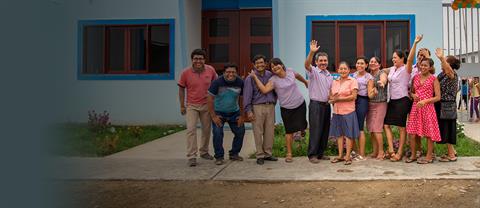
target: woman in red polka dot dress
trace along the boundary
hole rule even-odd
[[[414,76],[412,83],[412,97],[415,99],[407,122],[407,132],[410,138],[410,147],[413,153],[415,152],[415,135],[422,137],[426,137],[428,143],[427,148],[427,153],[424,160],[418,161],[419,164],[427,164],[433,162],[433,143],[441,140],[434,104],[436,102],[440,100],[440,86],[439,82],[431,72],[433,68],[434,64],[433,60],[429,58],[423,58],[419,64],[419,73]],[[420,41],[422,36],[418,36],[412,48],[407,61],[407,67],[411,67],[414,58],[416,43]],[[412,156],[406,160],[407,163],[417,161],[416,154],[412,154]]]

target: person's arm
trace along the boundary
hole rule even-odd
[[[185,99],[185,88],[180,86],[179,87],[179,95],[180,109],[181,115],[185,115],[186,114]]]
[[[207,99],[208,109],[210,116],[212,120],[217,126],[217,127],[221,127],[222,123],[221,121],[221,117],[215,113],[214,106],[214,102],[215,96],[211,94],[209,94]]]
[[[446,75],[448,78],[453,79],[455,78],[455,75],[453,70],[450,65],[451,64],[448,64],[444,55],[444,53],[442,49],[441,48],[437,48],[435,51],[435,53],[438,58],[441,62],[441,66],[443,71]]]
[[[351,95],[343,97],[339,96],[338,96],[335,98],[335,102],[347,102],[356,100],[358,92],[358,89],[353,89]]]
[[[254,89],[252,85],[253,85],[251,77],[247,77],[244,82],[243,93],[243,108],[246,113],[249,120],[254,120],[254,117],[252,109],[252,102]]]
[[[240,127],[244,125],[245,120],[243,116],[244,114],[244,109],[240,108],[239,110],[240,112],[239,117],[237,119],[237,126]],[[242,101],[243,99],[241,95],[239,95],[239,100]]]
[[[308,81],[302,76],[298,73],[294,72],[295,76],[296,79],[303,83],[304,83],[305,87],[308,88]]]
[[[315,54],[318,50],[320,47],[321,46],[317,46],[317,42],[316,40],[312,40],[310,43],[310,49],[309,54],[308,54],[304,64],[306,70],[310,72],[312,69],[311,65],[313,58]]]
[[[431,98],[419,101],[417,104],[418,107],[422,107],[428,104],[433,103],[440,101],[441,97],[440,90],[440,84],[437,78],[436,80],[435,78],[434,83],[434,94],[435,96]]]
[[[422,40],[423,36],[424,35],[417,35],[411,48],[407,60],[406,68],[408,73],[410,74],[412,71],[413,67],[413,62],[415,58],[416,48],[417,44]]]
[[[385,70],[384,73],[381,73],[380,78],[381,79],[377,82],[379,86],[383,88],[387,85],[388,81],[388,78],[386,72],[385,74]]]
[[[375,87],[374,84],[373,80],[369,80],[367,84],[367,93],[369,98],[371,99],[375,97],[376,96],[378,92],[377,92]]]
[[[252,77],[252,78],[260,91],[261,92],[264,94],[266,94],[273,90],[274,88],[273,84],[271,80],[268,81],[266,85],[265,85],[259,80],[254,71],[252,71],[249,76]]]

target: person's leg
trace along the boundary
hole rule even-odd
[[[320,136],[320,147],[318,151],[318,153],[319,157],[323,157],[327,159],[329,157],[325,157],[324,154],[328,144],[329,135],[330,131],[331,111],[331,109],[330,105],[324,105],[320,108],[321,110],[319,115],[320,117],[322,122],[320,124],[320,131],[321,129]]]
[[[309,110],[308,114],[309,124],[309,137],[308,152],[307,154],[308,158],[318,157],[320,155],[318,155],[320,147],[320,134],[322,121],[320,105],[318,102],[314,101],[311,100],[309,104]]]
[[[474,103],[473,105],[474,101],[474,97],[471,97],[470,100],[470,112],[469,110],[470,114],[469,112],[470,118],[471,121],[473,118],[473,113]]]
[[[392,157],[395,152],[394,150],[393,143],[393,135],[390,125],[384,125],[384,129],[386,137],[387,137],[388,147],[388,156],[391,157]]]
[[[433,157],[433,141],[429,138],[427,136],[427,153],[425,157],[425,158],[427,161],[431,161]]]
[[[468,95],[463,95],[465,96],[462,96],[464,100],[465,106],[465,110],[469,109],[468,108],[468,104],[467,99],[468,101]]]
[[[342,136],[338,137],[337,136],[337,141],[338,153],[338,157],[339,159],[343,159],[343,143],[344,137]]]
[[[351,154],[353,142],[353,140],[349,138],[345,137],[346,139],[346,152],[345,156],[346,164],[351,164]]]
[[[382,159],[382,161],[385,155],[385,153],[383,147],[383,136],[381,132],[378,132],[374,133],[377,146],[378,151],[377,158],[378,159]]]
[[[406,137],[406,128],[404,127],[397,127],[399,130],[400,137],[399,142],[399,146],[396,157],[397,160],[401,160],[403,155],[403,147],[405,143]]]
[[[238,112],[228,119],[228,123],[232,132],[234,136],[232,143],[232,147],[230,151],[229,152],[229,156],[238,156],[240,152],[243,145],[243,141],[245,132],[245,128],[244,125],[238,126],[238,124],[237,120],[240,116],[239,112]]]
[[[202,127],[201,143],[199,151],[201,155],[208,154],[209,148],[209,144],[211,133],[211,127],[212,123],[211,118],[208,111],[208,107],[207,105],[203,105],[199,111],[199,115]],[[211,156],[207,156],[210,157],[211,159]]]
[[[453,145],[451,144],[447,144],[448,154],[448,155],[450,159],[455,158],[456,160],[456,152]]]
[[[416,151],[419,151],[421,155],[422,151],[423,152],[422,148],[421,137],[417,135],[415,135]],[[412,155],[413,154],[415,153],[416,155],[416,152],[412,151]]]
[[[377,143],[376,133],[371,132],[370,135],[370,139],[372,146],[372,150],[373,148],[372,154],[369,156],[372,158],[377,158],[379,153],[379,147]],[[383,153],[383,150],[382,151]]]
[[[263,146],[264,152],[266,157],[270,157],[274,155],[272,155],[272,150],[274,141],[274,137],[275,119],[275,106],[273,105],[267,105],[265,108],[264,125],[263,123],[264,129],[263,142]]]
[[[187,138],[186,142],[187,144],[187,158],[191,159],[191,158],[196,158],[198,149],[197,148],[197,138],[196,133],[197,131],[196,126],[199,116],[199,112],[192,106],[187,106],[186,111],[186,124],[187,130],[186,134]]]
[[[262,105],[253,105],[253,110],[255,117],[255,118],[251,123],[254,136],[256,151],[256,157],[257,159],[265,157],[265,154],[263,146],[264,142],[264,136],[263,138],[264,132],[264,124],[265,118],[262,114],[261,109]]]
[[[293,161],[292,148],[293,138],[293,134],[291,133],[285,135],[287,151],[286,158],[285,157],[286,162],[291,162]]]
[[[364,132],[365,131],[360,131],[359,138],[359,154],[363,157],[365,157],[365,150],[366,138]]]
[[[222,120],[221,126],[217,126],[212,120],[212,124],[213,142],[214,149],[215,155],[213,156],[217,159],[223,159],[224,157],[224,152],[223,143],[224,133],[223,128],[225,120],[222,117],[221,122]]]
[[[417,139],[417,135],[413,134],[408,134],[410,146],[411,156],[405,161],[410,162],[412,162],[416,160],[417,156],[416,151]]]
[[[460,110],[461,105],[463,97],[463,95],[460,96],[462,97],[460,97],[457,110]]]
[[[474,109],[476,116],[477,120],[480,118],[479,113],[478,104],[479,106],[479,97],[475,97],[474,100]]]

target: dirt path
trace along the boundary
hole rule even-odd
[[[480,207],[480,180],[417,180],[415,181],[374,181],[352,182],[303,182],[281,183],[257,183],[202,181],[75,181],[65,182],[67,189],[71,194],[72,201],[65,205],[69,207],[187,207],[279,207],[345,207],[353,208],[368,207],[466,207],[471,208]]]

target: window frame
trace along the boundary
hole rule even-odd
[[[350,23],[361,24],[367,24],[370,22],[383,22],[384,26],[382,36],[382,42],[385,41],[386,35],[386,22],[403,21],[408,21],[409,25],[408,29],[409,33],[409,49],[412,44],[415,37],[415,15],[411,14],[401,14],[397,15],[307,15],[306,18],[306,44],[305,42],[306,55],[308,55],[310,48],[310,41],[312,38],[313,33],[312,32],[314,22],[324,21],[327,22],[334,22],[336,26],[336,31],[338,29],[338,24],[346,24]],[[381,49],[382,51],[382,55],[386,55],[382,59],[382,66],[386,66],[387,63],[386,58],[387,57],[385,45],[385,47]],[[335,66],[340,61],[338,56],[340,51],[335,49],[335,57],[336,61]],[[335,71],[337,69],[328,69],[331,71]],[[357,33],[357,41],[360,37]],[[335,48],[338,48],[337,43]],[[338,31],[337,31],[336,36],[338,35]]]
[[[78,20],[77,47],[77,80],[175,80],[175,19],[127,19],[125,20]],[[147,70],[133,70],[125,69],[125,72],[116,72],[110,73],[106,67],[104,74],[87,74],[83,73],[83,60],[85,52],[83,46],[84,32],[84,28],[90,26],[100,26],[100,25],[106,28],[121,27],[126,27],[128,30],[132,28],[145,27],[148,37],[150,36],[149,29],[152,25],[168,25],[169,29],[169,68],[167,73],[148,73]],[[150,38],[148,38],[147,43],[146,50],[149,50]],[[146,53],[146,66],[148,66],[148,53]],[[107,58],[104,52],[104,61],[107,62]],[[127,63],[130,63],[128,59]],[[130,33],[129,31],[125,33]]]

